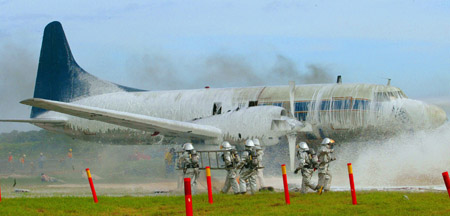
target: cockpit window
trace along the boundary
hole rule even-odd
[[[401,91],[394,91],[390,92],[376,92],[375,95],[375,100],[381,102],[385,101],[389,101],[394,100],[400,98],[407,98],[405,94]]]

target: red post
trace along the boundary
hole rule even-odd
[[[349,177],[350,185],[352,200],[352,204],[355,205],[357,204],[356,194],[355,190],[353,174],[352,165],[353,164],[349,163],[347,164],[348,168]]]
[[[212,204],[213,202],[212,189],[211,178],[211,174],[210,167],[208,166],[204,169],[206,169],[206,176],[208,191],[208,195],[209,203]]]
[[[98,203],[98,201],[96,193],[93,182],[92,177],[90,171],[90,169],[88,168],[86,168],[86,171],[90,186],[93,197],[95,203]]]
[[[0,187],[0,203],[1,201],[1,185]]]
[[[449,195],[450,198],[450,180],[448,172],[443,172],[442,174],[447,190],[447,191]]]
[[[187,216],[192,216],[193,214],[192,202],[191,185],[191,179],[189,178],[184,178],[185,197],[186,215]]]
[[[290,204],[290,199],[288,185],[286,171],[286,167],[284,163],[282,166],[281,164],[283,178],[284,190],[285,194],[285,198],[286,204]]]

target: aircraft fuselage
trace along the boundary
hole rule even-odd
[[[295,90],[295,116],[300,121],[310,123],[313,128],[312,132],[303,134],[303,138],[313,140],[328,136],[340,140],[360,138],[367,138],[371,136],[385,136],[403,131],[432,128],[439,126],[445,121],[446,115],[440,108],[407,98],[405,94],[398,88],[391,86],[367,84],[318,84],[297,86]],[[196,122],[218,115],[224,115],[245,107],[258,106],[280,106],[289,111],[289,86],[273,86],[271,87],[222,88],[210,88],[189,90],[127,92],[117,92],[84,97],[71,102],[78,104],[181,121]],[[65,133],[73,137],[89,140],[101,140],[115,144],[127,144],[170,143],[176,141],[169,139],[163,140],[156,131],[152,133],[135,130],[111,124],[88,120],[53,112],[46,112],[37,118],[48,118],[64,116],[69,121],[64,125],[36,125],[49,130]],[[224,139],[237,143],[247,138],[256,132],[243,131],[232,134]],[[260,138],[265,139],[264,145],[273,145],[279,141],[275,134],[262,134]]]

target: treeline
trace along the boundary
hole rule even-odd
[[[0,143],[15,143],[38,142],[42,142],[40,143],[47,142],[62,141],[67,142],[71,140],[69,137],[62,135],[49,132],[45,130],[32,131],[20,132],[16,130],[14,130],[9,133],[1,133],[0,136]]]
[[[59,158],[58,157],[67,153],[69,149],[73,149],[74,155],[84,153],[90,152],[94,154],[98,151],[100,145],[83,145],[83,142],[79,140],[75,140],[65,135],[53,133],[45,130],[20,132],[15,130],[9,133],[0,133],[0,160],[5,159],[10,151],[15,156],[26,154],[28,158],[37,158],[42,151],[47,157]]]

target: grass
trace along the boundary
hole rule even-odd
[[[429,192],[419,193],[397,192],[363,192],[357,193],[358,205],[352,206],[349,192],[331,192],[322,195],[310,194],[303,195],[296,193],[291,194],[291,205],[285,205],[283,193],[259,193],[255,195],[230,195],[214,194],[214,204],[209,205],[207,195],[203,194],[194,196],[193,203],[194,215],[316,215],[446,215],[450,214],[450,200],[447,193],[435,193]],[[62,197],[40,198],[11,198],[3,199],[0,203],[0,215],[185,215],[185,209],[184,196],[156,196],[152,197],[99,197],[99,203],[95,204],[90,197]],[[408,196],[407,200],[404,195]]]

